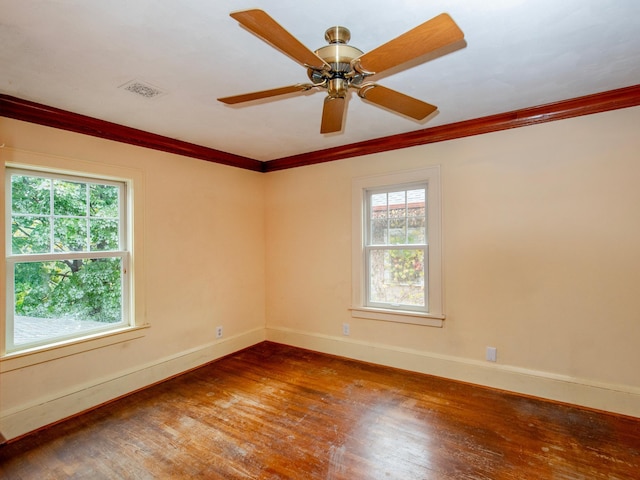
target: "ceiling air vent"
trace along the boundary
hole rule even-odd
[[[147,83],[136,80],[132,80],[119,87],[120,88],[149,99],[164,95],[166,93],[156,87],[151,85]]]

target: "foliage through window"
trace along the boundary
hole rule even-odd
[[[408,310],[426,311],[428,303],[427,289],[425,283],[425,262],[428,258],[426,203],[427,184],[415,184],[388,188],[366,190],[366,220],[364,253],[368,279],[367,286],[367,306]]]
[[[11,169],[7,173],[7,207],[10,226],[7,261],[8,286],[6,351],[14,351],[122,327],[128,325],[127,302],[127,270],[129,258],[126,242],[126,214],[125,183],[119,182]]]

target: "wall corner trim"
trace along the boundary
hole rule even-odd
[[[90,117],[7,95],[0,93],[0,116],[107,139],[249,170],[264,173],[339,160],[354,157],[488,133],[507,129],[516,128],[640,105],[640,84],[617,89],[497,114],[365,141],[271,160],[265,162],[182,141]]]
[[[241,168],[253,171],[262,172],[264,168],[263,162],[256,160],[156,134],[56,108],[7,95],[0,94],[0,116],[92,136],[105,139],[198,159],[210,162]]]
[[[640,84],[636,85],[542,105],[497,114],[428,128],[415,131],[307,153],[272,160],[265,163],[265,172],[270,172],[332,161],[450,140],[543,123],[640,105]]]

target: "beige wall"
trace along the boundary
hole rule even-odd
[[[640,108],[634,108],[273,173],[267,176],[267,321],[270,338],[312,348],[433,373],[589,405],[594,388],[606,389],[640,400],[640,293]],[[438,328],[351,318],[349,310],[351,302],[351,182],[354,177],[404,170],[441,164],[443,219],[445,326]],[[525,379],[563,381],[562,385],[521,386]],[[590,391],[567,394],[561,389],[573,383],[590,385]],[[498,364],[484,362],[486,346],[498,347]],[[350,322],[351,336],[342,338],[342,322]],[[590,406],[617,409],[607,400]]]
[[[215,358],[263,339],[265,323],[264,255],[264,179],[262,174],[11,120],[0,117],[0,144],[6,144],[0,151],[3,161],[18,162],[34,158],[33,151],[56,167],[70,159],[92,163],[120,165],[140,171],[144,179],[144,242],[136,255],[143,258],[145,270],[144,307],[149,327],[142,338],[3,373],[0,385],[0,430],[7,438],[22,433],[21,424],[43,414],[46,424],[52,417],[75,413],[66,405],[59,405],[65,396],[75,398],[76,405],[87,407]],[[224,327],[223,340],[215,340],[215,328],[218,324]],[[36,409],[39,404],[50,404],[46,412]]]
[[[309,348],[614,411],[640,416],[640,348],[636,347],[640,336],[640,214],[640,134],[640,107],[278,172],[265,175],[6,119],[0,117],[0,154],[5,161],[19,159],[23,151],[41,153],[48,157],[128,166],[143,172],[145,183],[144,256],[146,279],[144,292],[146,315],[151,325],[142,338],[3,373],[0,388],[0,430],[8,439],[104,401],[267,338]],[[445,326],[438,328],[351,318],[351,181],[355,177],[412,169],[429,165],[442,165]],[[498,348],[498,363],[484,362],[485,346]],[[225,337],[219,342],[213,333],[216,325],[224,325]],[[341,336],[343,322],[351,323],[351,336]]]

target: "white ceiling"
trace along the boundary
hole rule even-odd
[[[0,0],[0,93],[259,160],[269,160],[586,95],[640,83],[640,0],[388,0],[301,2],[297,0]],[[231,107],[218,102],[215,98],[308,82],[305,69],[237,24],[228,13],[251,8],[262,8],[312,51],[326,44],[323,33],[329,26],[342,25],[351,29],[351,44],[366,52],[442,12],[449,13],[465,33],[467,47],[432,60],[373,78],[379,83],[438,106],[438,114],[422,124],[366,103],[351,93],[343,133],[322,136],[319,132],[324,92],[307,93]],[[118,87],[132,80],[149,83],[166,93],[150,100]]]

